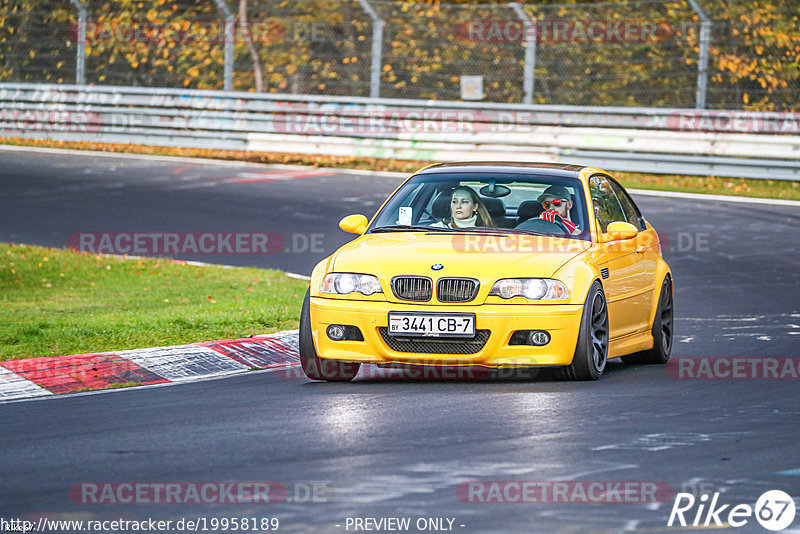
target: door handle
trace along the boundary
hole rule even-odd
[[[634,251],[638,254],[642,254],[646,252],[647,248],[644,246],[640,246]]]

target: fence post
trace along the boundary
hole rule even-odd
[[[78,12],[77,52],[76,67],[76,85],[85,85],[85,68],[86,46],[86,35],[87,13],[86,7],[81,0],[71,0],[71,2]]]
[[[384,21],[382,21],[375,10],[367,0],[358,0],[363,9],[366,11],[371,18],[373,23],[372,48],[370,87],[370,98],[379,98],[380,94],[380,80],[382,65],[382,48]]]
[[[701,21],[698,64],[697,83],[696,102],[695,107],[698,109],[704,109],[706,105],[707,82],[709,53],[711,25],[711,20],[707,15],[697,0],[687,0],[690,5]]]
[[[511,2],[509,6],[523,23],[523,32],[525,43],[525,52],[523,84],[524,93],[523,104],[532,104],[532,100],[534,89],[534,72],[536,61],[537,33],[537,25],[529,18],[520,4],[516,2]]]
[[[232,82],[233,74],[234,52],[235,20],[235,15],[230,9],[225,0],[214,0],[218,8],[225,16],[225,37],[224,60],[224,91],[232,91],[233,87]]]

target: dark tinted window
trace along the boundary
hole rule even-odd
[[[607,180],[607,181],[618,198],[626,219],[630,223],[637,227],[640,230],[645,230],[646,228],[641,217],[640,212],[633,201],[620,185],[613,180]]]
[[[594,206],[596,218],[600,224],[603,234],[607,231],[608,224],[615,221],[626,221],[627,219],[617,197],[614,193],[609,181],[603,175],[595,175],[590,178],[589,182],[590,192]]]

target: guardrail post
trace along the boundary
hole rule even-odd
[[[690,5],[701,21],[698,63],[696,100],[695,108],[699,109],[704,109],[706,105],[708,66],[711,26],[712,22],[698,2],[697,0],[687,0]]]
[[[379,98],[380,94],[380,80],[382,65],[382,46],[384,21],[382,21],[375,10],[367,0],[358,0],[363,9],[368,13],[373,23],[372,48],[370,87],[370,98]]]
[[[232,91],[233,87],[232,83],[233,75],[234,53],[235,20],[235,16],[227,4],[225,0],[214,0],[218,8],[225,16],[225,36],[224,59],[224,91]]]
[[[76,85],[85,85],[85,68],[86,46],[86,35],[87,13],[86,7],[81,0],[71,0],[71,2],[78,12],[77,52],[76,65]]]
[[[524,104],[532,104],[532,100],[534,89],[534,72],[536,61],[536,50],[538,37],[536,24],[529,18],[520,4],[512,1],[509,6],[523,23],[523,32],[525,43],[525,51],[523,83],[524,94],[523,101]]]

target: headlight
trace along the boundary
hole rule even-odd
[[[531,300],[567,300],[569,297],[569,293],[565,285],[560,281],[551,279],[531,278],[524,278],[520,279],[502,279],[496,282],[489,294],[506,299],[521,296]]]
[[[332,273],[325,276],[320,286],[320,290],[322,293],[346,295],[354,292],[358,292],[367,295],[371,295],[375,293],[383,293],[379,281],[374,275],[347,273]]]

